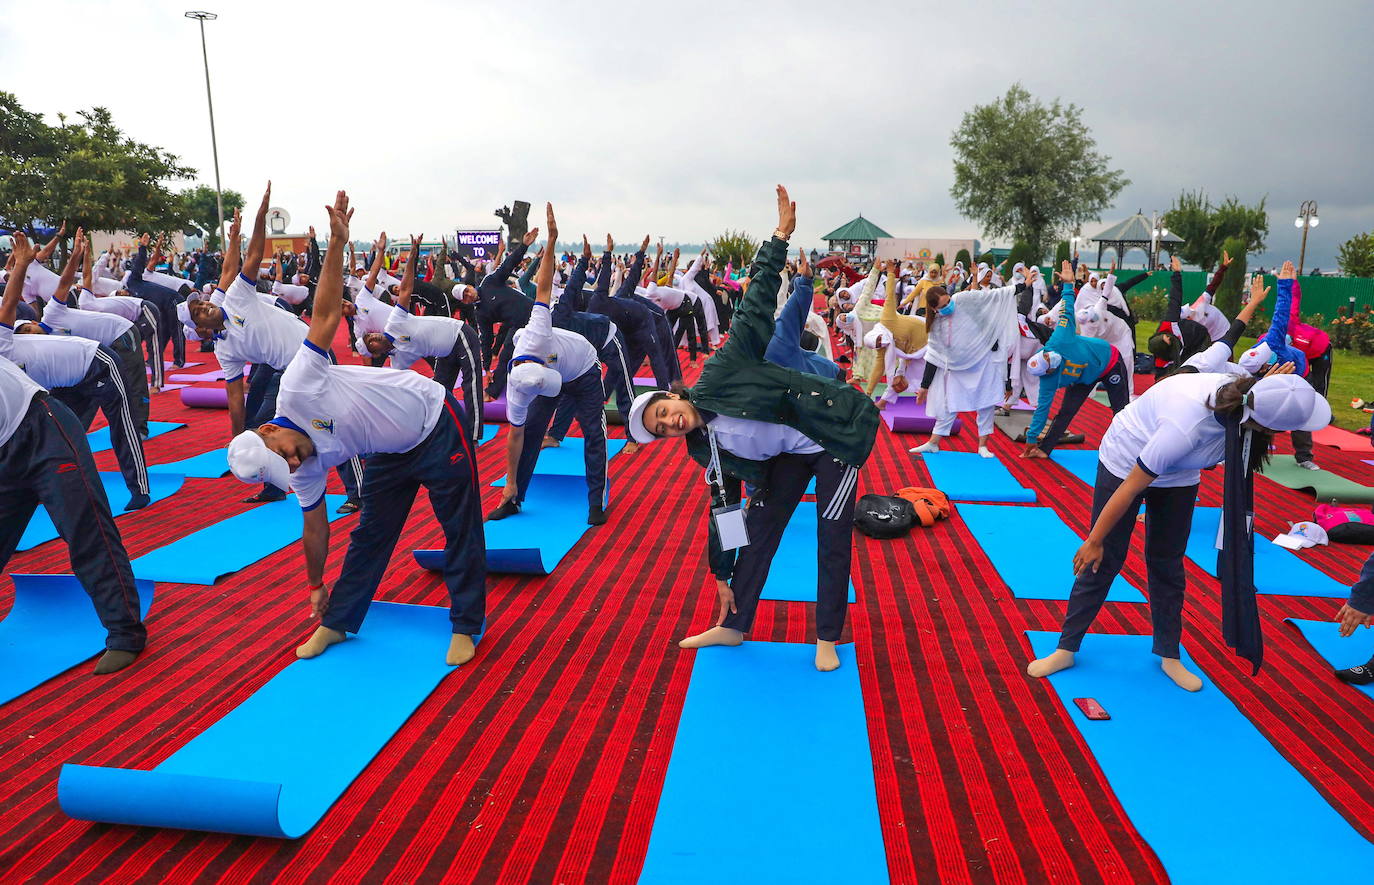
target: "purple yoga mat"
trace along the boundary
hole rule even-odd
[[[193,374],[181,373],[168,376],[168,380],[177,383],[194,383],[212,381],[225,381],[225,375],[222,369],[216,369],[209,372],[197,374]]]
[[[225,387],[185,387],[180,392],[180,397],[183,405],[193,408],[210,408],[227,409],[227,395]]]
[[[503,422],[507,421],[506,406],[506,400],[503,393],[503,395],[490,402],[484,402],[483,407],[483,421],[499,421]]]
[[[935,425],[935,419],[928,415],[924,405],[916,402],[915,397],[899,397],[896,402],[889,405],[880,413],[892,432],[900,433],[930,433]],[[952,435],[960,433],[962,428],[962,420],[956,417],[951,431]]]

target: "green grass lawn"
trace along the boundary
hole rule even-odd
[[[1351,400],[1357,397],[1374,402],[1374,356],[1363,355],[1347,350],[1335,350],[1333,360],[1333,369],[1328,398],[1332,408],[1334,424],[1348,430],[1370,426],[1370,414],[1350,408]],[[1136,328],[1137,350],[1146,352],[1148,339],[1159,323],[1151,320],[1141,320]],[[1242,338],[1236,350],[1237,355],[1254,344],[1255,338]]]

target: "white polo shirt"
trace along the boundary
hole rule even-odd
[[[376,298],[372,290],[364,286],[355,295],[355,308],[354,331],[359,337],[366,334],[384,332],[392,307]]]
[[[13,331],[9,325],[0,324],[0,446],[6,444],[22,422],[35,394],[42,393],[44,389],[11,360],[12,351]]]
[[[311,510],[323,500],[328,470],[356,456],[409,452],[432,432],[443,412],[445,391],[441,385],[415,372],[360,366],[331,365],[327,353],[308,340],[301,343],[281,378],[276,408],[276,418],[283,418],[311,439],[316,451],[291,476],[291,486],[304,510]]]
[[[103,345],[108,346],[128,332],[134,326],[131,321],[115,314],[72,308],[55,298],[48,302],[44,309],[42,320],[50,329],[52,334],[70,336],[74,335],[94,340]]]
[[[220,305],[224,315],[223,339],[216,347],[216,355],[228,382],[241,378],[248,363],[262,363],[283,371],[296,355],[310,328],[300,319],[262,299],[255,286],[248,278],[240,274],[231,284]]]
[[[515,333],[513,357],[512,361],[532,357],[539,363],[556,371],[564,383],[576,380],[597,365],[599,359],[597,351],[587,339],[578,333],[553,327],[549,306],[536,301],[527,325]],[[507,385],[507,420],[514,426],[524,426],[528,409],[535,398]]]
[[[0,352],[21,368],[37,383],[49,390],[77,385],[84,378],[99,346],[96,341],[81,337],[26,334],[15,334],[12,327],[0,325],[0,338],[10,338],[9,353]]]
[[[121,317],[135,323],[140,318],[144,300],[130,296],[107,295],[99,297],[87,289],[82,288],[78,295],[78,304],[81,310],[96,311]]]
[[[1225,429],[1209,406],[1222,386],[1236,379],[1232,375],[1216,373],[1197,373],[1171,376],[1155,384],[1114,417],[1099,447],[1099,459],[1102,465],[1117,478],[1124,479],[1137,464],[1155,477],[1151,485],[1157,487],[1184,487],[1200,483],[1200,470],[1216,466],[1224,459]]]
[[[432,316],[414,316],[399,305],[394,305],[389,313],[384,333],[393,345],[391,364],[393,368],[407,369],[423,357],[446,357],[451,354],[461,333],[462,321],[446,317]]]
[[[1231,361],[1233,354],[1231,346],[1226,341],[1216,341],[1210,347],[1186,360],[1183,365],[1197,368],[1200,373],[1225,373],[1243,377],[1248,373],[1239,365]]]

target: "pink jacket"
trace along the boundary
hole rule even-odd
[[[1328,333],[1318,328],[1300,321],[1301,298],[1301,288],[1299,280],[1295,279],[1293,285],[1293,295],[1289,329],[1292,345],[1303,352],[1309,361],[1321,356],[1331,347]]]

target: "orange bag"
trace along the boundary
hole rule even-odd
[[[895,495],[911,502],[922,527],[930,527],[940,519],[949,519],[952,509],[948,497],[942,492],[936,489],[912,487],[907,487],[898,491]]]

